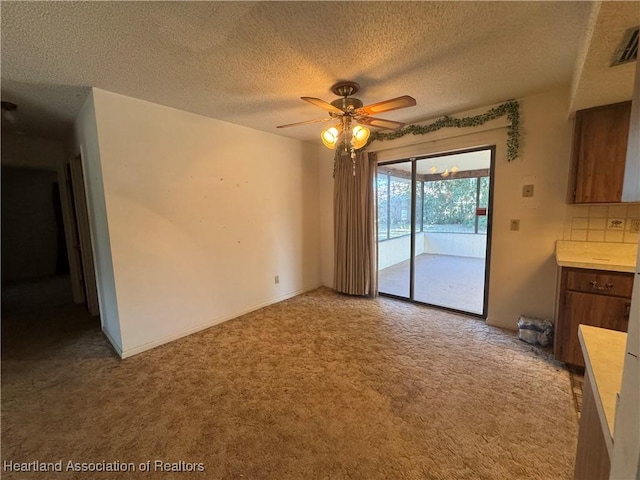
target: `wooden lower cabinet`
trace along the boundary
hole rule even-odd
[[[574,480],[608,480],[610,468],[610,457],[607,449],[603,431],[596,405],[596,401],[594,397],[595,393],[592,387],[589,375],[585,375],[585,382],[583,390],[583,400],[579,431],[574,474]]]
[[[582,324],[626,332],[628,327],[629,316],[633,283],[633,274],[570,268],[562,268],[558,298],[554,346],[554,355],[556,359],[572,365],[584,367],[585,365],[578,337],[578,325]]]

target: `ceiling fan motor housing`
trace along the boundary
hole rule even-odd
[[[337,83],[331,87],[331,90],[335,95],[345,97],[353,95],[359,91],[360,87],[357,82],[349,81],[343,81]]]
[[[333,119],[339,119],[342,125],[337,125],[345,131],[349,130],[352,121],[369,126],[391,130],[396,130],[403,127],[405,123],[369,116],[384,112],[409,107],[416,105],[415,98],[406,95],[365,106],[359,98],[350,97],[358,91],[360,87],[356,82],[348,81],[342,81],[335,84],[331,89],[334,94],[343,97],[328,103],[320,98],[310,97],[299,97],[302,99],[328,112],[329,118],[320,119],[283,125],[280,125],[276,128],[283,128],[329,121]]]
[[[348,97],[343,98],[337,99],[332,102],[331,101],[331,105],[344,111],[345,112],[352,111],[362,107],[364,102],[356,98]]]

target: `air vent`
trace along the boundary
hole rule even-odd
[[[622,40],[617,49],[611,67],[631,62],[636,61],[638,52],[639,31],[639,27],[634,27],[626,31]]]

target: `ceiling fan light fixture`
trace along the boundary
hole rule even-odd
[[[340,134],[340,130],[337,126],[333,126],[321,132],[321,138],[323,143],[327,148],[331,149],[335,149],[337,145]]]
[[[365,146],[369,138],[370,134],[369,129],[360,125],[356,125],[353,129],[352,134],[352,138],[351,142],[354,149],[359,149]]]
[[[345,153],[350,151],[352,159],[356,157],[356,150],[360,150],[366,146],[370,137],[370,129],[360,125],[353,126],[354,123],[390,130],[396,130],[403,127],[404,123],[369,116],[377,113],[409,107],[416,105],[415,99],[407,95],[364,106],[360,99],[352,97],[360,88],[356,82],[348,81],[342,81],[335,84],[330,91],[341,97],[329,103],[319,98],[311,97],[299,97],[303,100],[328,112],[329,118],[292,123],[278,126],[275,128],[282,128],[305,125],[312,123],[329,121],[333,119],[340,120],[340,124],[328,128],[322,131],[320,136],[324,146],[330,149],[336,149],[339,145],[344,146]]]

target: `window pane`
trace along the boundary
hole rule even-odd
[[[391,195],[389,199],[390,205],[390,238],[397,237],[410,234],[411,230],[411,221],[410,217],[411,211],[411,184],[410,180],[396,177],[390,177],[390,183]]]
[[[388,178],[386,174],[377,174],[377,192],[378,214],[378,241],[387,239],[388,227],[388,217],[387,213],[388,205]]]
[[[424,210],[425,226],[425,231],[440,232],[475,233],[475,215],[477,187],[475,178],[465,178],[463,179],[441,180],[429,182],[425,182]]]
[[[415,222],[415,226],[416,232],[423,232],[423,212],[424,208],[423,195],[423,182],[419,181],[416,181],[416,201]]]
[[[479,207],[488,209],[489,187],[489,177],[480,177],[480,184]],[[478,217],[478,233],[487,234],[487,215]]]

